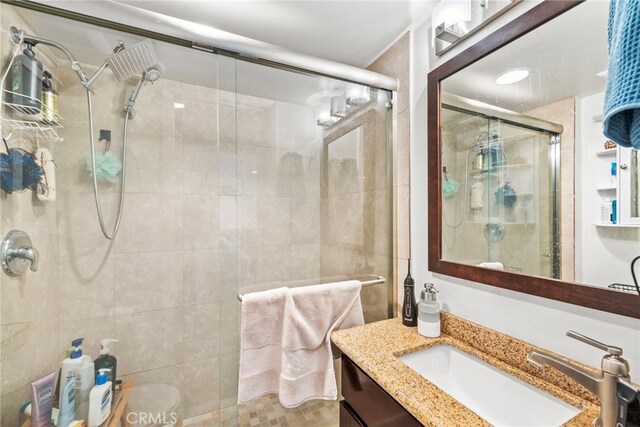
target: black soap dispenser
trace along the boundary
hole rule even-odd
[[[404,294],[402,312],[402,320],[404,326],[413,327],[417,325],[417,316],[415,296],[414,290],[415,282],[411,275],[411,263],[409,259],[408,264],[408,273],[404,281]]]

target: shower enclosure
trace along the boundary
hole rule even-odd
[[[559,278],[561,270],[559,238],[559,148],[561,127],[522,115],[502,117],[487,106],[475,107],[465,98],[449,95],[442,106],[442,142],[443,188],[442,213],[443,233],[442,237],[443,259],[468,264],[478,265],[545,277]]]
[[[336,402],[310,402],[298,409],[284,410],[271,395],[245,407],[237,408],[239,294],[283,286],[301,286],[353,278],[392,277],[391,92],[308,73],[283,69],[152,39],[162,76],[136,98],[136,118],[128,123],[126,186],[120,231],[112,241],[104,238],[100,228],[87,161],[89,151],[86,94],[65,56],[42,45],[34,50],[54,76],[63,126],[54,129],[61,141],[49,142],[28,131],[14,131],[7,144],[29,150],[40,144],[53,152],[57,177],[57,201],[46,203],[34,200],[30,192],[0,195],[1,235],[15,228],[29,232],[41,255],[40,271],[17,278],[0,277],[2,353],[1,425],[18,425],[18,409],[28,398],[28,384],[36,378],[57,369],[71,339],[85,337],[84,351],[96,358],[100,339],[117,338],[114,353],[118,359],[118,374],[139,383],[174,384],[181,392],[180,417],[213,421],[214,425],[301,424],[336,425],[339,410]],[[2,4],[1,66],[6,67],[13,45],[6,29],[13,25],[32,35],[54,40],[73,52],[89,75],[98,68],[120,40],[131,47],[146,37]],[[97,151],[121,154],[124,116],[121,110],[141,76],[121,82],[108,69],[94,82],[93,111]],[[383,320],[391,315],[391,279],[361,291],[366,321]],[[112,225],[117,217],[119,183],[98,183],[104,222]],[[100,130],[113,131],[110,147],[98,139]],[[332,99],[344,108],[331,114]],[[12,114],[3,108],[3,120]],[[2,136],[9,135],[3,121]]]

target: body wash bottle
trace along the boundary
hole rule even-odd
[[[107,380],[107,375],[108,369],[100,369],[100,372],[96,380],[96,384],[92,389],[90,393],[88,419],[88,427],[99,427],[107,418],[111,411],[112,397],[111,386],[111,382]]]
[[[75,398],[76,390],[75,377],[73,373],[69,373],[65,386],[60,390],[60,402],[58,424],[59,427],[67,427],[75,418],[76,403]]]
[[[437,291],[433,284],[429,283],[424,284],[425,289],[421,292],[421,300],[418,305],[418,332],[423,336],[432,338],[439,337],[441,333],[440,322],[440,305],[437,301]]]

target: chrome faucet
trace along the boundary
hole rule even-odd
[[[566,335],[609,353],[603,357],[600,372],[595,375],[582,368],[560,359],[553,355],[537,350],[531,351],[526,358],[529,362],[541,368],[545,366],[553,367],[578,383],[597,396],[601,403],[600,414],[594,423],[598,427],[616,427],[618,416],[618,383],[622,381],[629,384],[630,380],[629,373],[630,369],[627,361],[621,357],[623,352],[621,348],[604,344],[576,332],[569,330]]]

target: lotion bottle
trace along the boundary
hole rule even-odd
[[[439,337],[441,333],[440,312],[441,310],[440,305],[437,301],[437,290],[432,283],[425,283],[424,285],[425,289],[421,292],[421,300],[418,305],[418,331],[422,336],[433,338]]]
[[[89,400],[88,427],[99,427],[107,418],[111,411],[112,399],[111,382],[107,380],[107,373],[110,369],[101,369],[96,379],[96,385],[91,390]]]

